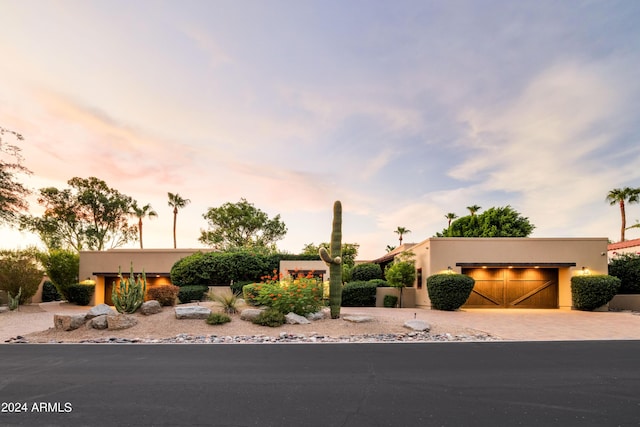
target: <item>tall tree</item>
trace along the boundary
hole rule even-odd
[[[101,250],[118,247],[136,238],[137,228],[128,224],[133,199],[110,187],[103,181],[93,176],[86,179],[75,177],[68,181],[70,188],[62,190],[52,187],[41,189],[38,203],[46,208],[42,217],[24,216],[21,221],[21,226],[39,234],[49,249],[57,248],[79,250]]]
[[[264,212],[243,198],[237,203],[226,203],[216,208],[210,208],[203,216],[208,222],[209,230],[202,230],[199,241],[219,250],[228,250],[240,248],[274,249],[275,242],[283,238],[288,230],[278,214],[272,219]]]
[[[399,235],[399,245],[402,245],[403,235],[410,233],[411,231],[404,227],[400,227],[400,225],[394,232]]]
[[[471,205],[473,206],[469,206],[465,209],[468,209],[470,213],[471,216],[475,216],[475,215],[481,208],[480,206],[476,205]]]
[[[131,213],[138,219],[138,229],[139,235],[140,249],[143,249],[143,219],[147,217],[151,219],[158,216],[157,212],[154,211],[150,204],[146,204],[146,205],[140,208],[134,200],[132,205],[132,209]]]
[[[174,249],[177,248],[176,237],[176,228],[177,216],[179,209],[182,209],[187,206],[191,200],[182,198],[178,193],[174,194],[169,192],[168,195],[169,200],[168,201],[168,205],[173,208],[173,233]]]
[[[620,209],[621,221],[621,227],[620,242],[625,241],[626,220],[625,203],[638,203],[640,200],[640,188],[635,188],[626,187],[622,188],[617,188],[610,190],[606,197],[606,201],[612,206],[618,204]]]
[[[457,218],[459,217],[454,213],[450,213],[452,212],[445,214],[445,217],[448,221],[448,228],[450,228],[451,224],[451,222]]]
[[[17,145],[7,142],[7,136],[10,136],[18,142],[24,141],[24,137],[20,134],[0,126],[0,223],[5,223],[11,225],[16,224],[20,217],[20,213],[27,210],[28,206],[25,198],[31,193],[24,185],[17,181],[16,176],[17,173],[31,174],[27,168],[22,165],[21,149]]]
[[[452,222],[448,228],[439,233],[436,233],[436,237],[528,237],[535,227],[529,222],[528,218],[522,216],[510,206],[504,207],[493,207],[476,216],[468,216],[462,217]]]

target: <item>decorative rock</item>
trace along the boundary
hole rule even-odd
[[[8,312],[9,310],[10,309],[6,306],[0,306],[0,313],[4,312]]]
[[[358,315],[353,315],[349,316],[346,316],[342,318],[346,321],[348,321],[354,323],[361,323],[370,322],[374,320],[374,318],[370,316]]]
[[[211,309],[201,306],[188,306],[184,307],[175,307],[175,315],[177,319],[207,319],[211,313]]]
[[[89,310],[89,311],[86,315],[86,319],[91,319],[99,316],[106,315],[112,315],[117,314],[115,310],[112,309],[109,305],[105,304],[99,304]]]
[[[331,317],[330,316],[330,309],[326,308],[324,308],[319,311],[315,313],[310,313],[306,315],[306,318],[312,321],[320,320]]]
[[[101,315],[91,319],[88,323],[88,326],[94,329],[98,329],[101,330],[109,328],[108,327],[108,319],[107,321],[108,316],[106,315]]]
[[[244,320],[251,321],[257,318],[264,310],[260,309],[252,308],[248,308],[243,310],[242,311],[240,316],[242,320]]]
[[[162,311],[162,307],[160,303],[156,300],[151,300],[143,303],[140,308],[142,314],[146,315],[150,315],[159,313]]]
[[[286,315],[285,316],[285,320],[287,324],[308,324],[312,323],[305,317],[292,312],[291,312]]]
[[[413,319],[415,320],[410,320],[404,323],[404,327],[416,331],[424,331],[428,332],[430,329],[430,325],[426,322],[422,320],[421,320]]]
[[[108,315],[107,320],[108,330],[116,330],[127,329],[135,326],[138,322],[136,318],[132,316],[125,314],[118,314],[114,315]]]
[[[86,314],[78,315],[64,315],[54,314],[54,325],[55,329],[60,329],[66,331],[74,330],[80,327],[85,324],[86,320]]]

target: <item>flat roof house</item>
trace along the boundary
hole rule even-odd
[[[425,280],[431,275],[451,271],[468,275],[477,280],[473,291],[464,307],[471,308],[571,308],[572,304],[570,281],[572,276],[580,274],[607,274],[607,238],[429,238],[409,248],[415,255],[416,279],[416,306],[431,306]],[[389,261],[387,255],[372,262]]]

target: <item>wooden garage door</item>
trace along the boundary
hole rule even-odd
[[[470,308],[558,308],[558,270],[553,268],[469,268],[463,269],[463,273],[475,279],[475,284],[472,293],[464,306]]]

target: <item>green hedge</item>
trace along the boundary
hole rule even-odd
[[[180,303],[189,303],[192,301],[199,301],[203,299],[204,293],[208,291],[208,286],[184,286],[180,288],[178,294],[178,298],[180,301]]]
[[[575,276],[571,278],[571,288],[573,304],[574,308],[579,310],[590,311],[595,309],[609,302],[617,293],[621,285],[621,280],[617,277],[606,275],[586,275],[584,276]]]
[[[392,295],[385,295],[383,301],[383,306],[387,308],[395,308],[398,302],[398,296]]]
[[[453,311],[461,307],[469,297],[471,293],[475,283],[474,279],[468,276],[461,274],[442,273],[433,275],[427,278],[427,287],[432,307],[439,310]]]
[[[382,280],[372,280],[370,281],[353,281],[345,284],[342,290],[342,306],[347,307],[375,307],[376,303],[376,289],[380,286],[386,286],[386,282]]]
[[[67,287],[68,302],[74,303],[78,305],[83,306],[89,305],[95,290],[95,285],[74,284]]]
[[[371,263],[365,263],[361,264],[358,264],[353,267],[351,271],[351,281],[367,281],[375,279],[382,279],[382,270],[379,264]]]
[[[608,269],[609,275],[617,277],[622,281],[618,293],[621,294],[640,294],[640,255],[634,254],[623,254],[617,256],[611,260]]]

